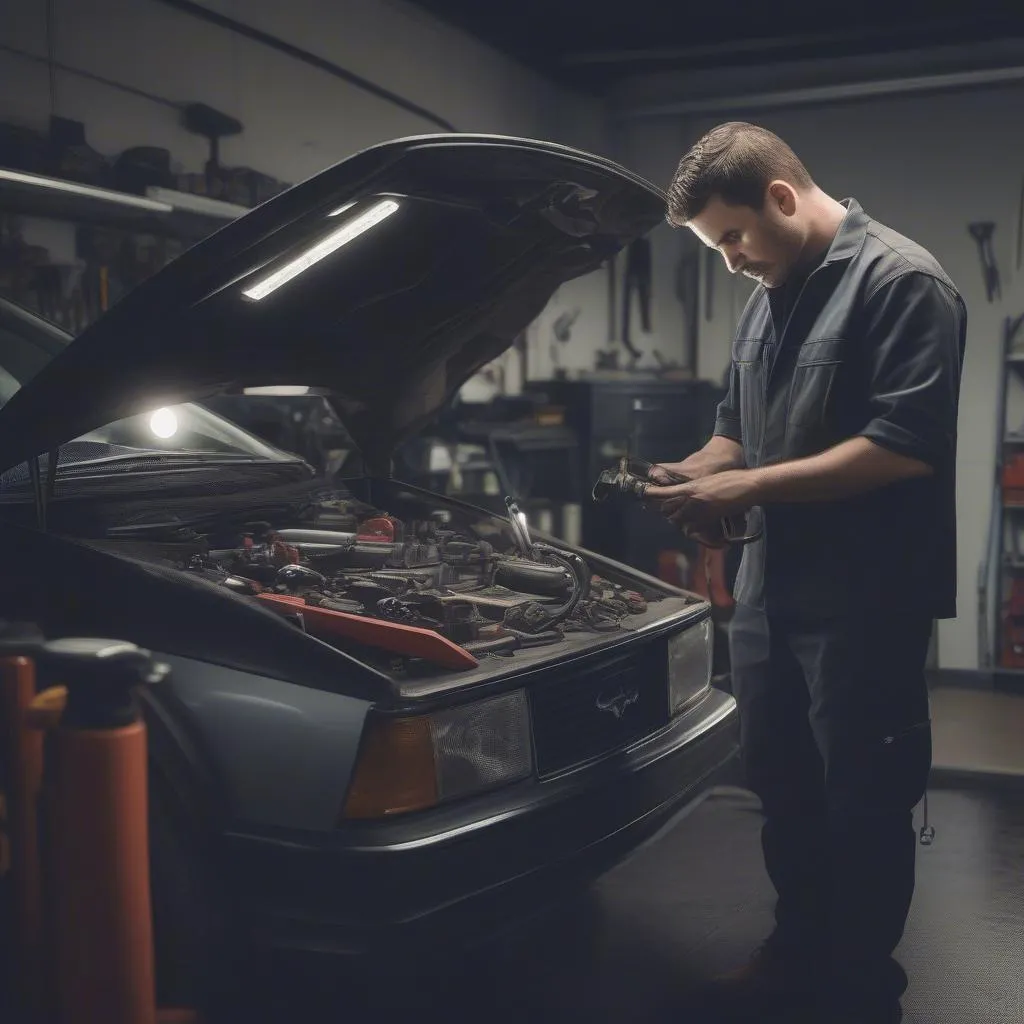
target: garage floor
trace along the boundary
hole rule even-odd
[[[455,1024],[490,1022],[649,1024],[698,1022],[685,1011],[687,986],[742,961],[771,925],[772,893],[760,861],[758,804],[745,791],[724,787],[659,843],[646,848],[601,881],[589,897],[502,937],[487,951],[480,950],[445,977],[412,981],[415,965],[397,964],[388,984],[320,976],[304,983],[305,998],[297,1005],[294,990],[263,997],[260,1021],[407,1021],[410,1009],[422,1020],[441,1020]],[[938,833],[933,847],[920,849],[918,890],[900,957],[913,980],[904,1002],[906,1024],[1020,1024],[1024,1019],[1024,788],[966,781],[948,787],[940,781],[930,795],[930,818]],[[1018,730],[1016,750],[1024,739]]]
[[[1024,697],[1011,693],[982,689],[945,687],[933,689],[931,697],[933,725],[933,767],[949,779],[956,773],[986,777],[996,781],[1007,776],[1024,777]]]

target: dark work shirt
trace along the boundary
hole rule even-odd
[[[966,334],[966,308],[960,293],[932,255],[919,245],[868,217],[856,201],[849,199],[846,216],[823,260],[805,277],[780,290],[755,289],[741,317],[733,345],[728,393],[719,407],[715,433],[741,442],[747,466],[754,467],[815,455],[857,435],[932,466],[930,476],[902,481],[841,501],[773,504],[765,508],[764,537],[746,549],[736,583],[736,600],[785,615],[808,616],[843,614],[865,608],[946,618],[957,615],[955,475],[958,403]]]
[[[812,272],[820,266],[824,255],[807,266],[802,266],[795,270],[784,284],[775,288],[765,290],[768,301],[772,324],[771,336],[766,342],[766,366],[770,374],[778,353],[778,347],[783,335],[790,315]]]

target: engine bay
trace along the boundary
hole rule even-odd
[[[515,659],[577,639],[600,638],[638,628],[651,609],[673,593],[596,572],[580,554],[532,538],[516,502],[507,501],[508,518],[481,514],[474,517],[459,509],[416,507],[411,495],[397,495],[394,502],[364,502],[347,492],[322,496],[296,526],[279,527],[267,522],[245,523],[237,529],[203,532],[184,544],[144,544],[136,553],[170,562],[178,569],[255,600],[324,642],[357,649],[388,671],[445,669],[466,672],[487,659]]]

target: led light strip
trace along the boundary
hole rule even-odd
[[[287,264],[243,292],[245,296],[254,300],[261,300],[321,260],[397,211],[398,203],[393,200],[383,200],[330,233],[315,245]]]

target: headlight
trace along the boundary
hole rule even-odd
[[[368,721],[343,814],[344,819],[377,818],[431,807],[446,801],[478,793],[528,777],[532,771],[533,758],[528,702],[525,690],[520,690],[425,716],[399,718],[380,716]]]
[[[710,615],[698,623],[670,638],[668,642],[668,666],[670,713],[676,715],[709,689],[712,671],[713,647],[713,626]]]

